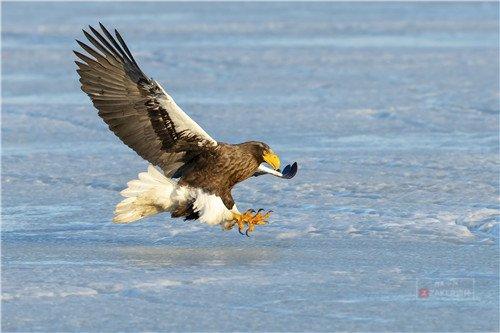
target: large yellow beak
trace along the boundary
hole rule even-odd
[[[270,150],[266,150],[263,155],[263,160],[271,166],[272,166],[274,170],[278,170],[280,166],[280,161],[279,157]]]

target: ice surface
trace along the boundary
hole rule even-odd
[[[470,4],[208,3],[2,3],[2,330],[7,331],[304,331],[360,330],[421,331],[499,331],[498,297],[499,165],[498,4]],[[270,225],[258,228],[251,239],[204,225],[158,216],[137,224],[112,225],[113,206],[120,200],[118,192],[148,165],[110,134],[79,87],[71,50],[77,46],[73,38],[83,38],[80,29],[98,21],[120,29],[145,72],[162,82],[179,104],[215,138],[231,143],[257,138],[270,144],[286,164],[298,160],[299,174],[288,181],[269,176],[251,179],[238,187],[234,193],[240,209],[264,207],[275,211]],[[417,279],[474,278],[474,298],[450,300],[431,296],[425,301],[416,297]]]

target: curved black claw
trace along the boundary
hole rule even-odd
[[[288,165],[283,169],[282,175],[283,174],[282,178],[286,179],[290,179],[294,177],[296,174],[298,169],[297,162],[295,162],[291,165],[292,166]]]
[[[255,213],[255,210],[253,209],[249,209],[245,212],[248,213]]]
[[[243,233],[239,228],[238,231],[241,235],[245,235],[247,233]],[[248,236],[248,235],[247,234],[247,236]]]
[[[256,212],[259,213],[262,211],[265,211],[263,210],[265,209],[261,208]]]
[[[250,236],[248,232],[248,228],[245,232],[245,234],[247,237],[251,237]]]

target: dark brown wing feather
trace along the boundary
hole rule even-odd
[[[75,55],[82,61],[75,61],[79,67],[77,71],[80,76],[81,88],[91,99],[95,107],[99,110],[98,114],[108,125],[111,130],[127,145],[152,164],[160,166],[167,176],[173,176],[176,171],[204,149],[211,149],[218,144],[208,134],[183,112],[157,82],[149,78],[142,72],[120,34],[115,30],[116,40],[101,23],[102,34],[92,27],[90,29],[94,36],[84,30],[85,36],[95,49],[82,42],[76,41],[90,56],[74,51]],[[182,176],[179,172],[175,176]]]

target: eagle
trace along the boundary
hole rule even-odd
[[[286,179],[294,178],[298,168],[296,162],[280,171],[280,158],[265,142],[254,141],[232,144],[216,141],[180,108],[173,99],[158,82],[144,74],[119,32],[115,28],[114,36],[99,22],[101,32],[89,25],[90,33],[82,29],[85,37],[92,46],[76,40],[85,53],[73,51],[78,58],[76,62],[81,88],[90,98],[99,115],[117,137],[150,164],[146,172],[139,173],[138,179],[129,181],[121,194],[125,198],[116,206],[113,221],[117,223],[128,223],[163,212],[170,212],[171,217],[198,220],[209,225],[221,225],[223,229],[229,230],[236,226],[240,234],[249,235],[257,226],[267,224],[271,211],[249,209],[241,213],[237,208],[231,192],[235,185],[253,176],[259,176],[267,174]]]

